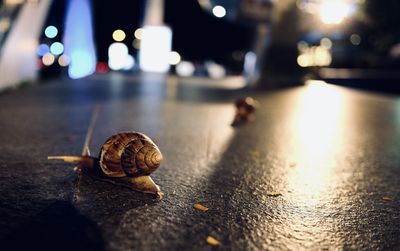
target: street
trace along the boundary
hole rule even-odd
[[[0,231],[2,250],[24,249],[37,250],[322,250],[394,250],[400,248],[400,196],[400,99],[396,96],[384,95],[317,82],[302,86],[272,91],[211,90],[181,85],[176,79],[150,75],[128,75],[109,74],[93,76],[79,80],[59,79],[0,95]],[[108,137],[120,131],[138,131],[146,134],[158,145],[164,157],[160,167],[151,176],[165,194],[163,200],[77,174],[72,165],[46,159],[49,155],[80,155],[92,113],[97,106],[100,110],[90,145],[91,154],[97,156],[101,146]],[[254,97],[261,103],[253,121],[236,127],[230,125],[234,116],[234,99],[246,95]],[[205,242],[209,235],[222,244],[216,247]],[[209,208],[206,213],[192,207],[196,202]]]

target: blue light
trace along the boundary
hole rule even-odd
[[[36,51],[39,56],[43,56],[49,52],[49,46],[46,44],[40,44],[37,49],[37,51]]]
[[[61,55],[63,53],[64,49],[64,47],[62,43],[58,42],[53,42],[55,43],[51,44],[50,48],[50,52],[55,55]]]
[[[65,54],[69,56],[70,60],[68,71],[69,76],[74,79],[84,77],[92,74],[95,70],[96,58],[93,40],[93,32],[91,16],[91,12],[89,0],[68,0],[69,3],[66,17],[65,32],[64,36]]]
[[[48,38],[52,38],[56,37],[58,33],[58,29],[54,26],[48,26],[47,28],[46,26],[45,32],[45,36]]]

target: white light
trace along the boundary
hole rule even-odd
[[[46,26],[45,32],[45,36],[48,38],[52,38],[56,37],[58,33],[58,29],[54,26],[48,26],[47,28]]]
[[[134,67],[135,63],[134,59],[132,55],[126,55],[125,59],[124,60],[124,65],[122,69],[125,70],[130,70]]]
[[[194,65],[190,62],[186,61],[181,61],[176,67],[176,72],[179,76],[188,77],[194,74],[195,69]]]
[[[221,18],[225,16],[226,15],[226,11],[224,7],[219,5],[215,6],[212,10],[212,13],[215,14],[213,15],[219,18]]]
[[[139,58],[140,67],[143,71],[154,72],[167,72],[170,66],[169,63],[169,54],[171,50],[172,31],[169,27],[165,26],[154,26],[148,25],[143,28],[142,38],[140,47]]]
[[[174,51],[173,51],[169,53],[169,63],[172,65],[177,65],[181,60],[180,54],[178,52]]]
[[[225,77],[226,73],[225,68],[222,66],[218,64],[211,62],[207,63],[206,64],[207,71],[210,77],[214,79],[219,79]]]
[[[62,43],[58,42],[53,42],[55,43],[51,44],[50,48],[50,52],[54,54],[55,55],[61,55],[63,53],[64,49],[64,47]]]
[[[126,59],[128,55],[128,48],[125,44],[121,43],[113,43],[109,46],[108,53],[109,58],[108,62],[110,69],[115,70],[121,70],[125,67],[126,63]]]
[[[246,53],[245,57],[243,71],[244,69],[244,74],[247,76],[254,74],[256,70],[256,67],[257,57],[255,53],[251,51],[250,51]]]
[[[49,66],[53,64],[55,60],[54,54],[53,56],[51,53],[48,53],[44,55],[42,59],[43,64],[47,66]]]
[[[342,22],[347,16],[349,16],[351,11],[350,4],[342,0],[338,1],[339,0],[326,0],[321,3],[321,4],[319,8],[319,14],[321,19],[323,23],[328,24],[338,24]]]
[[[108,55],[109,57],[113,57],[126,56],[124,55],[128,54],[128,48],[125,44],[121,43],[119,43],[115,42],[110,45],[108,49]]]

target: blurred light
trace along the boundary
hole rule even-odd
[[[136,49],[140,49],[141,40],[137,39],[134,39],[132,43],[132,46]]]
[[[338,24],[342,22],[346,17],[350,15],[351,9],[351,7],[349,3],[344,0],[326,0],[322,1],[319,7],[318,11],[322,22],[326,24]]]
[[[297,58],[297,62],[299,66],[303,67],[318,66],[327,66],[331,64],[332,58],[330,50],[328,48],[321,46],[316,46],[309,48],[301,53]]]
[[[64,49],[64,47],[62,43],[58,42],[53,42],[55,43],[51,44],[50,48],[50,52],[55,55],[61,55],[63,53]]]
[[[207,62],[206,65],[207,71],[210,77],[214,79],[219,79],[225,77],[226,73],[225,68],[221,65],[211,62]]]
[[[171,51],[169,54],[169,64],[173,65],[177,65],[181,60],[180,54],[179,53],[175,51]]]
[[[58,29],[54,26],[49,26],[47,27],[46,27],[45,31],[45,35],[46,37],[51,39],[52,38],[56,37],[58,33]]]
[[[298,50],[301,52],[303,52],[308,49],[308,45],[305,41],[301,41],[297,43]]]
[[[170,28],[166,26],[162,26],[146,25],[143,29],[142,38],[140,47],[139,56],[140,67],[143,71],[156,72],[167,72],[170,66],[169,63],[169,55],[171,48],[172,32]]]
[[[256,68],[257,56],[254,52],[250,51],[246,53],[244,63],[244,72],[246,76],[249,76],[255,73]]]
[[[120,42],[124,40],[126,36],[124,31],[120,29],[118,29],[114,31],[112,35],[113,39],[118,42]]]
[[[43,56],[42,60],[43,64],[47,66],[49,66],[53,64],[55,60],[54,54],[53,56],[51,53],[47,53]]]
[[[0,21],[0,32],[5,32],[9,29],[10,25],[10,19],[8,18],[2,18]]]
[[[69,56],[70,60],[68,71],[69,76],[74,79],[78,78],[82,78],[91,74],[95,71],[96,57],[93,39],[93,32],[91,14],[91,8],[89,0],[70,0],[68,6],[66,16],[64,40],[65,50],[65,54]]]
[[[140,40],[142,39],[143,29],[144,28],[139,28],[135,30],[134,35],[136,39]]]
[[[354,45],[359,45],[361,42],[361,37],[357,34],[352,34],[350,37],[350,42]]]
[[[121,43],[119,43],[115,42],[110,45],[108,49],[108,56],[111,57],[115,57],[126,56],[124,55],[128,54],[128,48],[125,44]]]
[[[96,66],[96,71],[99,73],[107,73],[108,71],[107,63],[103,62],[98,62]]]
[[[63,55],[62,55],[58,58],[58,62],[60,66],[65,67],[69,65],[69,61],[70,61],[68,57],[69,56]]]
[[[218,5],[214,7],[213,6],[212,12],[214,15],[215,16],[219,18],[221,18],[225,16],[226,15],[226,11],[224,7],[219,5]]]
[[[302,54],[304,55],[299,55],[297,58],[297,62],[299,66],[303,67],[307,67],[312,65],[311,59],[308,55]]]
[[[315,48],[314,57],[314,64],[317,66],[327,66],[331,64],[332,58],[330,53],[327,49],[320,46]]]
[[[39,56],[44,56],[47,52],[48,54],[50,50],[48,45],[46,44],[40,44],[37,48],[37,50],[36,51]]]
[[[5,3],[7,5],[14,5],[21,4],[25,1],[23,0],[6,0]]]
[[[109,46],[108,53],[108,58],[109,56],[108,62],[109,68],[113,70],[128,70],[132,69],[135,63],[134,58],[130,55],[128,53],[128,48],[125,44],[121,43],[114,43]]]
[[[328,38],[322,38],[320,42],[321,46],[327,49],[331,49],[332,45],[332,41]]]
[[[176,67],[176,73],[180,76],[187,77],[192,76],[195,70],[195,69],[194,65],[190,62],[186,61],[181,61]]]
[[[124,62],[123,70],[130,70],[134,67],[135,63],[135,61],[132,55],[126,55],[124,61]]]

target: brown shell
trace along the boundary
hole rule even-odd
[[[159,166],[162,159],[162,154],[158,148],[151,139],[142,133],[134,132],[123,132],[112,136],[106,140],[101,149],[99,159],[100,168],[105,175],[109,177],[139,176],[144,175],[148,175],[152,172]]]

